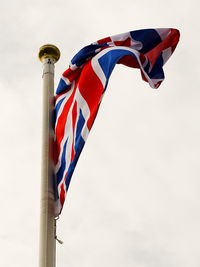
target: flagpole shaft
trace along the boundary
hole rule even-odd
[[[40,216],[40,238],[39,261],[39,267],[55,267],[56,251],[56,238],[55,240],[56,232],[54,205],[55,201],[54,196],[54,189],[53,191],[54,183],[53,158],[53,151],[52,147],[53,143],[53,110],[54,106],[53,102],[54,92],[54,63],[58,60],[55,56],[55,50],[57,54],[59,51],[57,48],[51,45],[47,45],[42,47],[41,47],[38,55],[40,59],[43,64],[43,105],[42,140],[42,163],[41,186],[41,193]]]

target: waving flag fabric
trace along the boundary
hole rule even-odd
[[[164,73],[162,68],[174,51],[179,40],[179,31],[175,29],[167,28],[161,29],[153,29],[139,30],[113,36],[102,39],[87,46],[80,50],[73,58],[69,67],[63,74],[60,80],[56,93],[55,114],[56,118],[55,125],[55,170],[57,182],[58,193],[58,197],[56,213],[57,215],[61,212],[73,172],[95,118],[104,93],[107,87],[108,81],[113,69],[116,64],[123,64],[129,67],[140,69],[141,75],[143,80],[149,83],[152,88],[158,88],[161,83],[164,79]]]

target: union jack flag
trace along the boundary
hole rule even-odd
[[[153,88],[158,88],[161,83],[164,79],[164,73],[162,68],[174,51],[179,40],[179,31],[171,28],[162,28],[160,29],[149,29],[133,31],[105,38],[91,44],[80,50],[72,59],[69,67],[63,74],[61,78],[56,92],[55,115],[55,173],[57,182],[58,198],[56,208],[56,215],[60,214],[70,182],[73,173],[79,157],[97,114],[101,101],[107,87],[108,81],[115,64],[123,64],[129,67],[140,69],[142,78],[145,81]]]

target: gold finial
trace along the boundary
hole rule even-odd
[[[40,47],[38,54],[38,56],[41,62],[45,58],[49,58],[53,59],[55,63],[59,60],[60,56],[60,52],[58,48],[55,46],[51,44],[47,44]]]

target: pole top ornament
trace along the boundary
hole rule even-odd
[[[38,53],[38,56],[41,62],[44,60],[42,59],[48,58],[52,59],[54,62],[55,63],[59,60],[60,56],[60,52],[58,48],[54,45],[50,44],[46,44],[46,45],[41,46]]]

